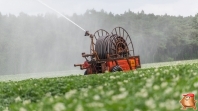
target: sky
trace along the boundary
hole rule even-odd
[[[141,12],[143,9],[146,14],[152,13],[156,15],[163,15],[165,14],[179,16],[188,16],[192,15],[193,17],[197,12],[198,14],[198,0],[40,0],[43,2],[47,4],[51,7],[62,13],[67,15],[71,15],[74,13],[78,14],[82,14],[86,12],[87,9],[94,9],[98,11],[102,10],[103,9],[107,12],[111,12],[114,14],[121,14],[125,12],[126,11],[130,10],[135,13],[140,12]],[[0,0],[0,13],[4,15],[7,14],[13,14],[18,15],[21,11],[30,15],[34,15],[48,13],[57,13],[43,5],[37,0]]]

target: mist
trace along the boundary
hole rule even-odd
[[[84,35],[84,32],[83,32],[71,24],[66,20],[64,18],[60,18],[56,15],[52,14],[48,14],[36,16],[30,16],[21,12],[20,15],[17,17],[13,15],[5,16],[1,16],[1,24],[5,26],[1,28],[1,55],[4,54],[3,57],[5,58],[1,58],[1,74],[8,74],[31,73],[42,72],[61,71],[70,70],[74,69],[73,64],[77,62],[82,62],[81,53],[83,45],[82,41],[84,38],[78,35]]]
[[[90,38],[83,35],[86,33],[64,18],[56,14],[52,13],[33,15],[29,15],[25,13],[21,13],[17,16],[11,14],[7,15],[0,15],[0,48],[1,52],[0,57],[0,75],[9,74],[34,73],[43,72],[49,72],[73,70],[80,70],[79,67],[72,66],[77,63],[83,63],[85,60],[81,56],[81,52],[90,53]],[[197,58],[198,52],[195,51],[198,46],[188,40],[193,38],[196,34],[192,35],[192,24],[195,17],[179,17],[164,15],[165,16],[160,16],[152,14],[146,14],[142,11],[141,13],[136,13],[129,11],[122,14],[116,14],[108,13],[103,10],[99,11],[91,10],[87,10],[84,14],[78,15],[74,13],[72,16],[67,16],[77,24],[92,34],[99,29],[104,29],[110,33],[114,28],[119,26],[124,28],[129,34],[132,40],[135,52],[135,55],[139,55],[142,63],[148,63],[170,61]],[[191,49],[194,54],[185,56],[185,51],[188,50],[189,43],[194,49]]]

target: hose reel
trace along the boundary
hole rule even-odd
[[[110,35],[107,31],[106,31],[102,29],[99,30],[94,33],[94,39],[95,39],[93,44],[94,44],[95,51],[97,52],[99,59],[107,59],[107,54],[108,54],[113,58],[124,57],[133,56],[134,54],[134,50],[133,45],[131,39],[129,35],[126,31],[126,30],[121,27],[117,27],[113,29],[113,30]],[[91,52],[94,49],[90,49]]]

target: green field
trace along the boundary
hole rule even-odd
[[[0,82],[0,111],[148,111],[176,111],[180,110],[181,106],[179,102],[182,98],[182,94],[191,92],[195,94],[196,101],[198,92],[197,90],[198,86],[198,60],[193,60],[189,61],[180,61],[165,63],[149,64],[145,64],[141,66],[144,67],[135,71],[125,72],[110,73],[94,75],[85,76],[79,75],[63,76],[59,77],[43,78],[41,76],[34,79],[27,79],[19,81],[12,79],[16,81]],[[12,80],[11,78],[6,80]]]

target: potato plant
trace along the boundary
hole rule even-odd
[[[60,77],[52,78],[30,79],[19,81],[0,82],[0,110],[7,111],[147,111],[145,110],[154,111],[178,111],[182,107],[179,102],[182,98],[182,94],[188,93],[190,92],[195,94],[195,99],[197,99],[198,77],[198,63],[191,63],[187,64],[181,64],[172,66],[168,66],[148,68],[135,70],[136,71],[109,73],[101,74],[85,76],[80,75],[74,76]]]

